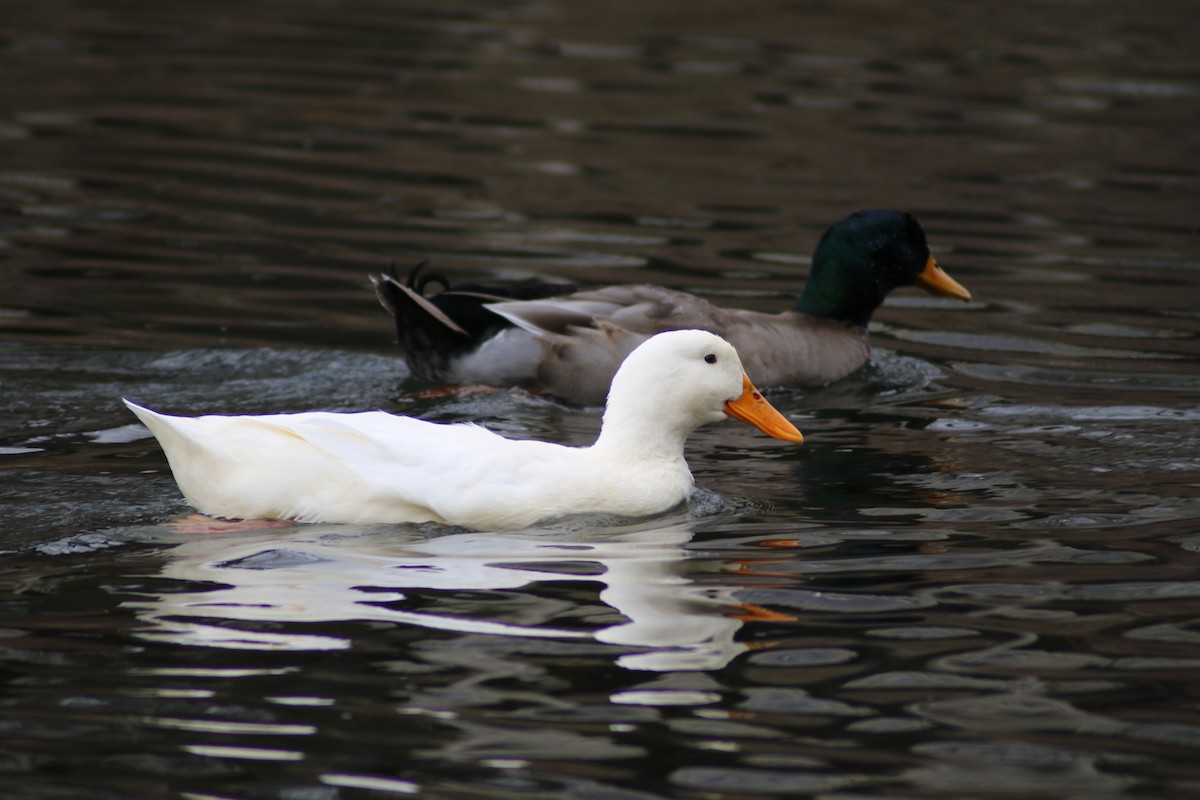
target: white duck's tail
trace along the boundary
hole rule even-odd
[[[122,399],[125,404],[153,434],[166,454],[169,460],[172,460],[172,455],[188,448],[198,447],[195,437],[188,437],[188,424],[193,421],[189,418],[178,417],[162,414],[136,404],[127,399]]]
[[[202,423],[196,419],[162,414],[123,399],[124,403],[154,435],[165,454],[175,479],[186,499],[194,506],[203,509],[210,504],[205,501],[229,472],[234,459],[212,436],[204,436],[198,428]]]

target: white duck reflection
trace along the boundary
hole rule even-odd
[[[128,603],[150,627],[138,635],[184,645],[242,649],[322,650],[348,648],[351,641],[336,634],[263,631],[226,622],[320,623],[362,621],[383,621],[468,633],[595,641],[645,649],[620,656],[616,662],[627,669],[657,671],[719,669],[749,647],[733,639],[747,618],[776,619],[781,617],[738,602],[733,595],[738,586],[696,586],[684,573],[685,545],[694,534],[685,523],[658,527],[622,527],[600,532],[590,528],[586,535],[551,529],[534,534],[454,533],[427,538],[390,529],[313,525],[190,536],[169,553],[161,577],[219,585],[215,588],[157,594]],[[515,590],[541,581],[601,583],[599,599],[627,619],[597,630],[570,630],[550,624],[548,618],[563,610],[562,603],[500,604],[488,609],[508,615],[508,622],[400,608],[407,590]]]

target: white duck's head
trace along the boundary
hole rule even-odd
[[[620,435],[623,440],[637,439],[644,445],[681,446],[683,439],[701,425],[732,417],[752,425],[772,437],[798,443],[804,441],[801,433],[763,398],[746,376],[735,348],[719,336],[702,330],[678,330],[658,334],[643,342],[625,360],[611,382],[600,441]]]

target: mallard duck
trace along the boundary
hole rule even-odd
[[[308,522],[384,523],[433,521],[479,529],[512,530],[569,514],[594,513],[634,516],[660,513],[684,501],[694,485],[683,452],[685,438],[698,426],[733,416],[782,441],[803,442],[802,434],[755,390],[731,344],[709,332],[686,330],[652,336],[631,353],[613,378],[599,436],[592,446],[579,448],[531,440],[510,440],[475,424],[442,424],[375,411],[356,413],[315,412],[258,416],[171,417],[124,401],[159,440],[185,499],[200,512],[215,517],[291,519]]]
[[[971,293],[941,269],[931,255],[922,226],[912,214],[890,210],[859,210],[827,229],[816,247],[806,287],[792,309],[775,314],[722,308],[689,293],[643,284],[583,290],[571,285],[529,282],[507,286],[467,285],[451,286],[443,279],[413,271],[405,283],[386,275],[371,278],[381,302],[395,319],[399,341],[412,372],[421,379],[436,383],[532,384],[576,404],[598,404],[622,359],[647,337],[667,329],[694,328],[715,332],[735,345],[749,373],[763,386],[811,387],[824,385],[851,374],[865,363],[870,355],[867,327],[873,313],[892,289],[916,284],[938,295],[970,301]],[[442,283],[444,290],[429,297],[424,294],[433,283]]]

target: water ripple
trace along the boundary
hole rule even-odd
[[[0,613],[6,683],[0,761],[20,797],[436,795],[491,797],[839,796],[1180,797],[1196,795],[1197,693],[1197,407],[1200,328],[1192,107],[1200,86],[1182,4],[1031,3],[1018,14],[937,0],[879,18],[844,4],[646,3],[601,14],[589,3],[453,4],[122,1],[29,7],[9,16],[1,53],[7,110],[0,113],[0,330],[0,506],[5,524]],[[916,212],[938,258],[976,297],[960,304],[902,287],[874,315],[872,364],[836,385],[771,397],[812,429],[805,446],[781,459],[716,425],[688,444],[702,492],[683,508],[644,524],[589,518],[508,538],[428,526],[262,526],[220,531],[188,514],[158,450],[118,403],[124,394],[179,412],[386,408],[577,444],[592,436],[600,416],[521,391],[438,398],[408,374],[366,275],[426,258],[455,279],[654,282],[769,313],[795,302],[823,228],[852,209],[884,204]]]

